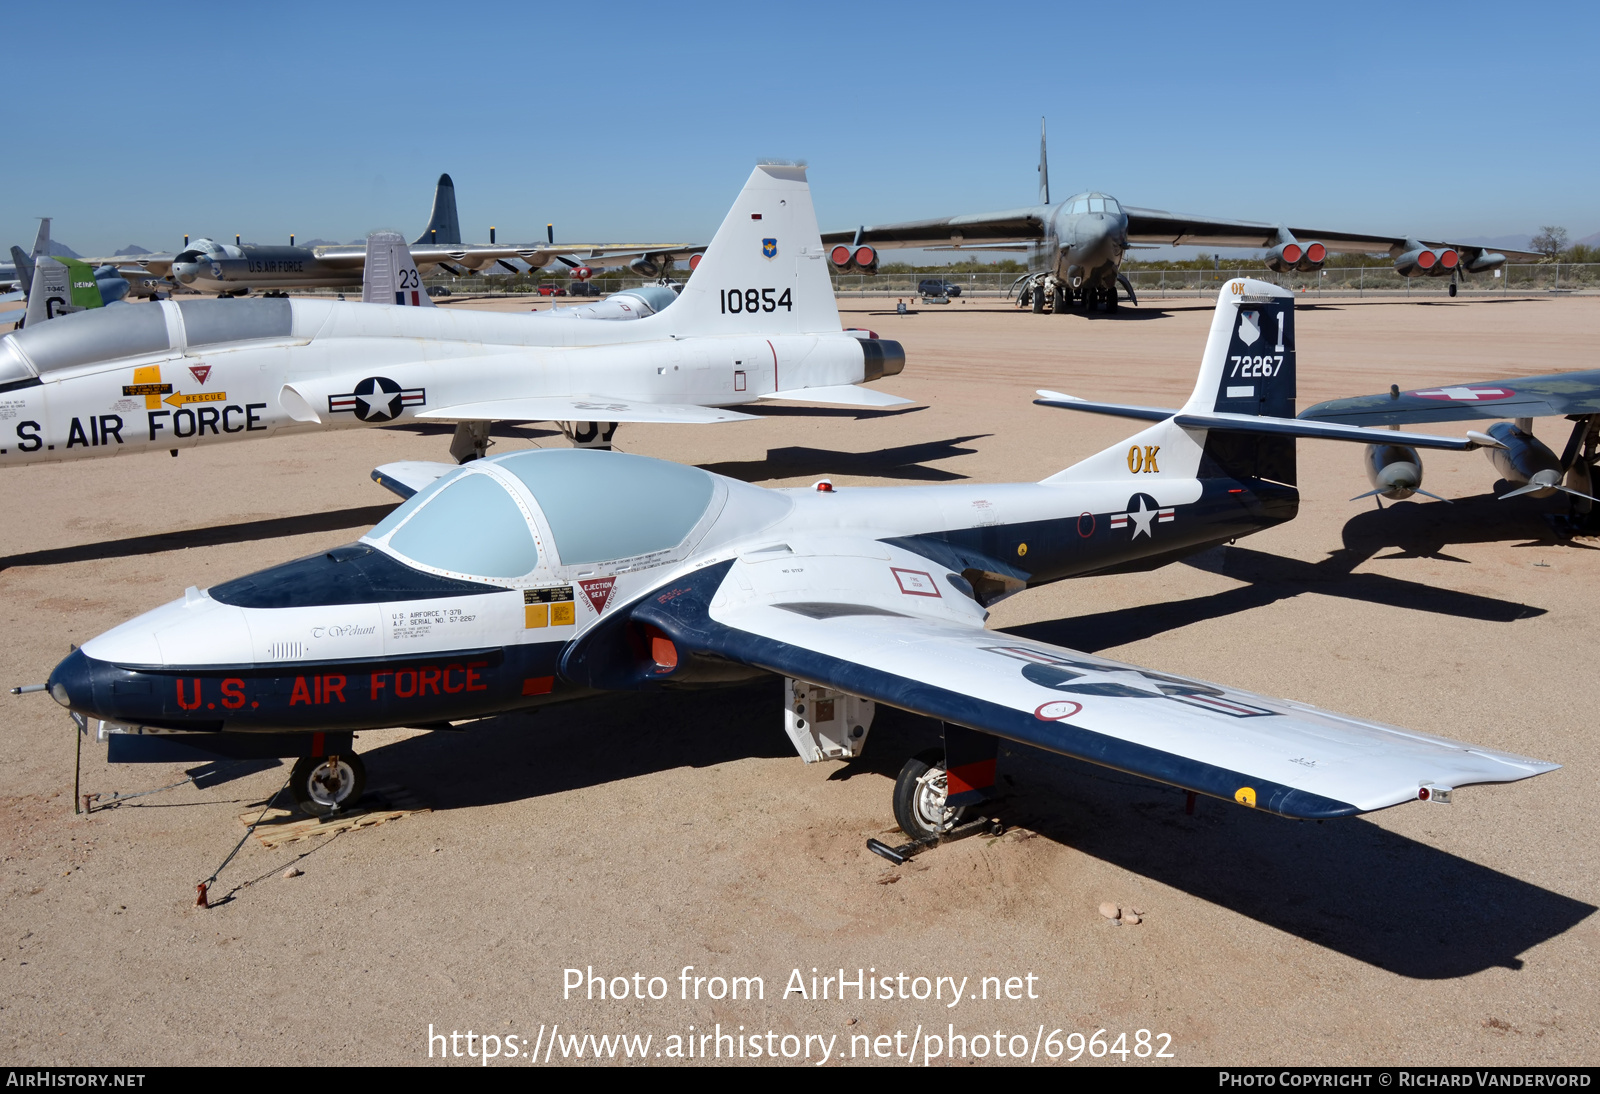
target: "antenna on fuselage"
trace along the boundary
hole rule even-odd
[[[1050,205],[1046,145],[1046,133],[1045,118],[1041,116],[1041,136],[1040,155],[1038,168],[1039,178],[1039,201],[1041,205]]]

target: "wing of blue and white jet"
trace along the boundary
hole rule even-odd
[[[1323,818],[1368,812],[1469,784],[1518,781],[1560,766],[1145,668],[984,629],[985,611],[961,592],[946,565],[883,542],[843,539],[778,544],[708,569],[705,581],[678,581],[669,596],[648,597],[631,610],[634,621],[659,628],[686,647],[975,729],[1021,745],[1032,746],[1290,817]]]

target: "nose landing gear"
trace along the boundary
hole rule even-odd
[[[290,780],[290,791],[299,808],[311,816],[328,816],[352,806],[359,801],[365,789],[366,775],[364,763],[356,753],[323,757],[300,757],[293,767]]]

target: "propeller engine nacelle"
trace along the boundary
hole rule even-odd
[[[1447,247],[1435,249],[1419,247],[1406,252],[1395,259],[1394,267],[1399,274],[1406,277],[1419,276],[1448,277],[1461,267],[1460,255],[1455,249]]]
[[[660,276],[665,265],[659,256],[647,254],[636,258],[629,263],[629,268],[638,275],[649,278],[656,278]]]
[[[1406,445],[1374,445],[1366,445],[1364,460],[1366,473],[1373,490],[1367,496],[1375,495],[1394,501],[1405,500],[1420,492],[1423,479],[1422,461],[1416,449]]]
[[[878,254],[874,248],[864,245],[854,247],[840,244],[830,249],[829,259],[835,273],[860,272],[870,274],[876,274],[879,260]]]
[[[1545,497],[1557,491],[1584,493],[1566,486],[1559,458],[1545,445],[1530,433],[1511,422],[1496,422],[1486,432],[1506,447],[1485,449],[1487,456],[1505,481],[1521,486],[1502,497],[1530,494],[1535,497]]]

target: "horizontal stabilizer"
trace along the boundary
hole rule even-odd
[[[888,407],[910,405],[914,402],[905,398],[859,386],[846,384],[779,391],[761,395],[760,399],[870,407]]]
[[[1164,420],[1171,417],[1179,427],[1187,428],[1388,445],[1401,444],[1416,447],[1455,450],[1469,450],[1481,447],[1505,447],[1487,435],[1470,430],[1464,439],[1287,418],[1225,413],[1193,413],[1108,403],[1095,403],[1054,392],[1039,391],[1035,404],[1147,420]]]
[[[755,420],[754,416],[733,411],[695,405],[654,403],[592,396],[514,398],[468,403],[434,409],[415,415],[420,420],[454,421],[602,421],[624,423],[702,424]]]
[[[372,480],[404,499],[408,499],[421,490],[457,467],[455,463],[421,461],[397,461],[374,468],[371,474]]]

